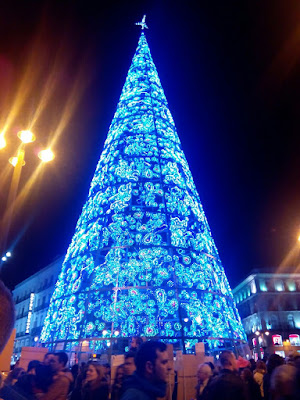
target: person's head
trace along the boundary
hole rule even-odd
[[[98,385],[100,385],[101,382],[105,376],[104,366],[97,363],[90,363],[88,366],[86,373],[86,377],[85,381],[93,386]]]
[[[125,354],[124,372],[125,375],[128,376],[132,375],[133,373],[136,369],[135,360],[134,362],[135,357],[135,353],[130,351]]]
[[[118,366],[116,370],[115,377],[115,383],[117,384],[121,384],[123,382],[124,374],[125,374],[124,372],[124,368],[125,364],[122,364]]]
[[[109,363],[105,363],[104,365],[103,363],[104,372],[105,376],[106,376],[110,377],[111,371],[111,367]]]
[[[283,365],[276,367],[274,371],[271,376],[270,387],[272,395],[272,399],[290,399],[295,398],[296,390],[296,378],[297,370],[295,366],[289,365]]]
[[[231,351],[226,350],[222,352],[219,359],[220,361],[221,366],[223,369],[227,369],[233,371],[237,371],[238,369],[236,359],[234,355]]]
[[[137,336],[135,336],[131,338],[130,345],[130,351],[134,351],[135,352],[143,342],[142,338]]]
[[[58,352],[54,354],[57,356],[58,356],[59,363],[64,367],[62,368],[65,368],[68,361],[68,355],[64,352]]]
[[[278,367],[284,364],[284,359],[277,354],[271,354],[267,363],[267,372],[270,374]]]
[[[139,348],[136,354],[135,358],[136,370],[138,374],[153,382],[166,382],[168,377],[169,369],[169,363],[167,350],[167,346],[163,342],[155,341],[147,341],[142,344]]]
[[[253,379],[253,374],[250,368],[244,368],[241,372],[241,377],[244,381],[248,383],[252,381],[253,381],[254,377]]]
[[[256,364],[256,369],[262,371],[262,373],[266,373],[267,368],[265,362],[261,360],[258,360]]]
[[[14,326],[15,318],[15,312],[14,303],[10,292],[5,286],[1,280],[0,283],[0,353],[2,352],[10,336]]]
[[[213,375],[211,367],[206,363],[203,364],[200,364],[198,367],[197,376],[198,382],[201,383],[206,381]]]
[[[45,354],[44,357],[43,361],[44,365],[50,365],[50,359],[53,357],[50,357],[56,353],[53,352],[49,352]]]
[[[40,364],[40,361],[36,360],[33,360],[29,362],[27,369],[27,373],[30,374],[35,375],[35,371],[36,367]]]
[[[68,360],[68,357],[66,353],[62,352],[58,352],[58,353],[51,354],[48,356],[48,360],[49,360],[47,365],[50,365],[51,368],[54,373],[56,373],[63,370],[65,367]]]
[[[215,367],[213,363],[209,361],[207,362],[203,363],[209,365],[212,371],[214,371]]]

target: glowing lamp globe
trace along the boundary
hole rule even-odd
[[[34,134],[31,131],[27,130],[21,130],[23,131],[19,131],[17,135],[21,141],[25,144],[29,143],[34,142],[36,138]]]
[[[38,153],[38,157],[44,162],[49,162],[53,160],[55,156],[51,149],[46,149],[44,150],[43,150]]]
[[[16,166],[18,163],[18,157],[13,157],[9,158],[9,163],[15,167],[16,167]],[[24,166],[26,164],[24,160],[22,162],[22,166]]]

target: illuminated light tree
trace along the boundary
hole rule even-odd
[[[157,337],[189,347],[201,340],[208,340],[210,348],[217,348],[225,340],[237,341],[246,339],[238,312],[207,221],[166,100],[145,36],[142,31],[121,95],[89,192],[58,278],[41,335],[41,341],[49,344],[65,340],[69,349],[84,339],[139,336]],[[94,349],[105,346],[105,341],[93,341]]]

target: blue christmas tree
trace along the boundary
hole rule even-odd
[[[101,156],[91,183],[88,197],[76,226],[75,232],[64,261],[51,301],[41,336],[41,341],[51,343],[63,340],[68,342],[67,349],[85,338],[102,338],[139,336],[154,337],[184,343],[190,348],[197,341],[208,339],[211,348],[218,346],[225,340],[244,340],[245,336],[239,315],[187,162],[143,31],[142,31]],[[94,341],[96,349],[105,345],[106,341]]]

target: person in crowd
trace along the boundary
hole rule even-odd
[[[106,381],[108,385],[110,385],[111,379],[111,367],[109,363],[105,363],[104,365],[103,363],[104,372],[104,376],[103,381]]]
[[[253,372],[256,368],[256,363],[254,359],[252,357],[249,361],[250,365],[250,370]]]
[[[154,400],[160,397],[164,397],[166,393],[167,382],[170,369],[166,343],[155,341],[147,341],[142,344],[137,351],[135,358],[136,371],[124,381],[123,388],[124,391],[121,397],[121,400]]]
[[[295,366],[288,364],[276,367],[271,376],[270,383],[270,393],[272,400],[295,400],[297,395],[298,395],[297,390],[297,384],[296,380],[297,374],[297,369]]]
[[[246,388],[244,383],[241,378],[238,374],[238,369],[236,359],[234,355],[231,351],[225,350],[221,354],[219,359],[221,366],[220,374],[214,378],[208,386],[206,391],[205,400],[248,400]]]
[[[250,368],[244,368],[241,373],[241,377],[245,384],[246,385],[247,397],[250,400],[260,400],[262,399],[259,385],[258,384],[254,379],[253,374]]]
[[[261,396],[262,397],[264,397],[263,382],[264,375],[266,374],[267,370],[267,368],[265,362],[261,360],[258,360],[256,364],[256,368],[254,371],[253,375],[254,379],[258,384],[260,388]]]
[[[50,386],[47,392],[41,398],[44,400],[66,400],[69,391],[70,385],[73,379],[72,374],[66,370],[66,365],[68,360],[68,356],[63,352],[55,353],[47,356],[47,363],[50,367],[52,371],[53,377],[53,382]]]
[[[36,373],[36,367],[41,364],[41,362],[37,360],[31,360],[28,365],[27,370],[27,374],[35,375]]]
[[[125,377],[131,376],[134,372],[136,369],[135,360],[134,362],[135,354],[135,353],[131,351],[128,352],[124,354],[126,355],[124,356],[125,360],[124,367],[124,373]]]
[[[14,304],[11,293],[5,286],[1,280],[0,283],[0,354],[1,354],[10,336],[14,326],[15,320],[15,311]]]
[[[129,351],[133,352],[135,353],[138,349],[139,347],[143,342],[142,338],[138,336],[134,336],[131,338]]]
[[[214,377],[218,375],[218,373],[217,369],[216,369],[214,364],[212,362],[208,361],[209,362],[205,362],[205,364],[209,365],[212,371],[212,376]]]
[[[0,396],[5,400],[35,400],[41,398],[42,395],[47,392],[49,386],[52,382],[52,372],[50,366],[46,366],[41,363],[35,367],[35,374],[27,373],[23,374],[13,386],[5,385],[1,391]]]
[[[106,381],[105,374],[104,366],[94,362],[93,362],[88,365],[85,379],[83,380],[81,385],[76,387],[73,391],[71,395],[71,400],[108,400],[109,396],[109,386]]]
[[[271,378],[272,374],[276,368],[284,364],[284,359],[278,355],[276,354],[272,354],[269,358],[269,359],[267,363],[267,373],[264,375],[263,380],[263,384],[264,398],[265,400],[269,400],[271,399],[270,394],[270,386]]]
[[[124,372],[124,368],[125,364],[122,364],[118,366],[115,373],[115,377],[114,382],[112,386],[111,395],[111,400],[120,400],[122,391],[122,387],[125,373]]]
[[[207,386],[212,378],[213,374],[212,370],[209,364],[207,363],[203,363],[205,364],[201,364],[198,366],[197,377],[198,382],[196,388],[196,399],[199,400],[205,399],[207,388]]]
[[[53,352],[49,352],[45,354],[44,357],[43,361],[44,365],[50,365],[50,361],[53,355],[55,355],[55,353]]]

